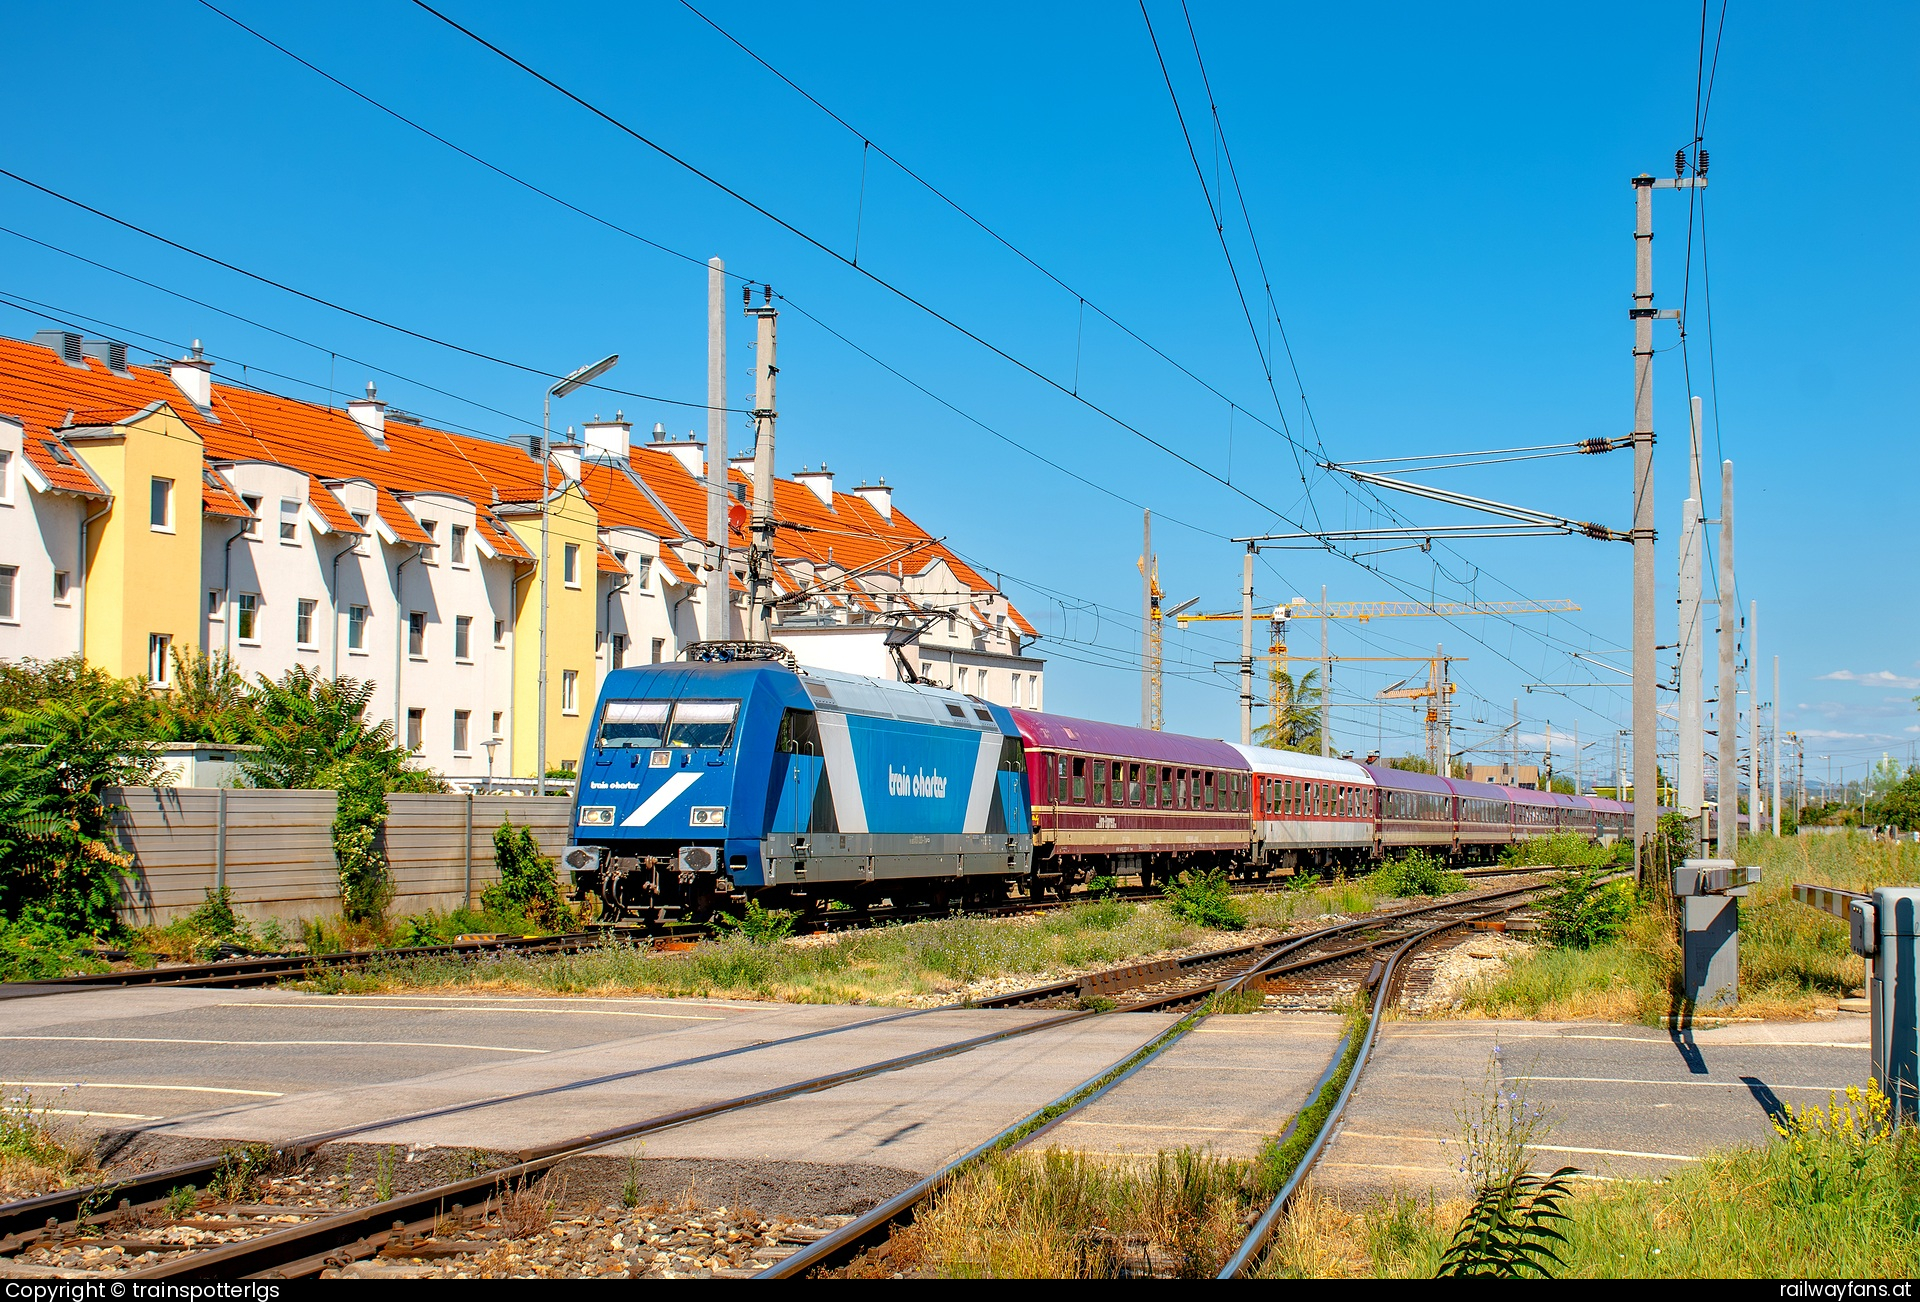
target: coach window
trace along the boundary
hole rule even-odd
[[[1093,791],[1091,803],[1096,806],[1104,806],[1107,802],[1107,776],[1108,762],[1103,759],[1093,761]]]
[[[1150,808],[1156,808],[1159,804],[1158,785],[1157,781],[1159,772],[1158,766],[1148,765],[1145,770],[1145,805]]]
[[[1173,774],[1174,770],[1170,767],[1160,767],[1159,772],[1159,780],[1160,794],[1159,803],[1161,808],[1172,808],[1174,803],[1174,791]]]
[[[1086,804],[1086,762],[1084,758],[1073,758],[1072,763],[1072,801],[1076,804]]]
[[[1129,763],[1128,768],[1128,804],[1132,807],[1139,807],[1142,803],[1142,782],[1140,765]]]
[[[1068,756],[1058,756],[1057,761],[1057,772],[1055,788],[1053,795],[1055,803],[1062,804],[1070,803],[1072,788],[1072,762]]]

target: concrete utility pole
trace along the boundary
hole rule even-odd
[[[1242,596],[1242,653],[1240,663],[1241,742],[1245,745],[1252,745],[1254,700],[1253,681],[1253,604],[1256,545],[1250,543],[1244,558]]]
[[[709,570],[705,580],[705,637],[710,640],[727,640],[731,635],[728,547],[729,465],[727,450],[727,368],[725,286],[724,263],[716,256],[708,263],[707,506],[706,528]]]
[[[1758,723],[1760,711],[1758,670],[1759,666],[1757,631],[1757,599],[1751,603],[1748,630],[1747,656],[1749,691],[1748,729],[1750,758],[1748,780],[1750,824],[1750,833],[1757,836],[1764,807],[1761,797],[1761,754]]]
[[[1776,838],[1781,834],[1780,755],[1779,669],[1779,657],[1775,655],[1772,662],[1773,676],[1771,704],[1772,716],[1772,733],[1770,773],[1772,782],[1771,831]]]
[[[1511,781],[1517,785],[1519,778],[1520,754],[1520,715],[1518,698],[1513,699],[1513,718],[1511,747],[1512,751]]]
[[[751,620],[751,641],[771,641],[773,590],[774,487],[775,461],[776,332],[778,310],[771,307],[771,286],[766,285],[762,305],[756,308],[751,302],[751,286],[743,286],[743,311],[757,321],[755,406],[752,414],[756,429],[754,490],[749,565],[749,609]]]
[[[1679,691],[1678,695],[1677,804],[1689,818],[1699,818],[1703,811],[1704,787],[1703,635],[1702,631],[1703,561],[1700,462],[1701,438],[1701,399],[1695,395],[1691,401],[1689,473],[1689,498],[1684,502],[1679,563]]]
[[[1154,642],[1153,578],[1154,560],[1151,544],[1151,512],[1146,510],[1143,514],[1143,547],[1140,566],[1142,578],[1142,639],[1140,727],[1150,729],[1155,727],[1153,704],[1154,677],[1157,670]]]
[[[1684,155],[1673,179],[1659,180],[1645,173],[1632,178],[1636,204],[1636,276],[1631,315],[1634,325],[1634,420],[1631,438],[1634,446],[1632,712],[1634,767],[1634,835],[1637,873],[1645,867],[1644,855],[1658,827],[1658,739],[1653,394],[1652,386],[1653,324],[1656,317],[1678,318],[1678,312],[1658,312],[1653,305],[1652,264],[1652,191],[1657,188],[1681,189],[1706,186],[1704,176],[1686,177]]]
[[[1718,858],[1734,860],[1737,844],[1737,809],[1739,790],[1737,763],[1738,728],[1736,667],[1738,613],[1735,593],[1733,461],[1725,460],[1722,465],[1718,598],[1719,646],[1718,700],[1716,710],[1718,829]]]
[[[1574,789],[1573,793],[1577,798],[1581,793],[1581,758],[1577,718],[1573,728],[1573,746],[1574,776],[1573,781]]]
[[[1323,584],[1321,604],[1321,649],[1320,720],[1321,753],[1323,757],[1331,756],[1330,720],[1331,658],[1329,652],[1329,626],[1327,598],[1328,592],[1327,586]]]

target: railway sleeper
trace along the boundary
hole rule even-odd
[[[1176,959],[1161,959],[1092,973],[1080,978],[1078,995],[1083,999],[1109,995],[1182,978],[1182,967]]]

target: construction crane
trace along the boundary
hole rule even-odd
[[[1163,593],[1158,581],[1157,557],[1151,548],[1151,518],[1149,512],[1143,514],[1143,553],[1137,565],[1143,580],[1145,600],[1143,675],[1144,680],[1142,726],[1154,730],[1162,730],[1164,722],[1163,679],[1163,625],[1165,617],[1176,616],[1198,602],[1197,597],[1181,602],[1169,611],[1162,610]]]
[[[1269,651],[1263,658],[1281,667],[1293,660],[1319,661],[1322,665],[1322,702],[1330,689],[1331,663],[1338,658],[1325,654],[1318,656],[1290,656],[1287,649],[1287,627],[1293,619],[1353,619],[1364,623],[1377,618],[1442,617],[1481,615],[1568,614],[1582,609],[1570,599],[1522,600],[1467,603],[1400,601],[1311,602],[1297,595],[1290,603],[1274,607],[1269,618]],[[1180,615],[1176,622],[1183,630],[1189,622],[1231,621],[1249,622],[1251,578],[1249,570],[1247,602],[1242,611]],[[1271,728],[1277,730],[1286,703],[1281,699],[1279,675],[1270,674],[1268,701]],[[1434,754],[1436,731],[1444,733],[1441,718],[1429,721],[1429,753]],[[1435,685],[1421,691],[1433,696],[1436,714],[1442,697],[1437,685],[1442,671],[1435,674]],[[1252,645],[1250,626],[1243,636],[1243,645]],[[1245,730],[1250,733],[1251,701],[1245,705],[1249,715]],[[1328,739],[1322,750],[1331,747]],[[1326,733],[1323,714],[1323,740]]]
[[[1447,776],[1452,762],[1451,729],[1452,698],[1457,688],[1448,678],[1449,658],[1436,646],[1436,653],[1429,661],[1428,683],[1424,686],[1410,687],[1405,679],[1375,694],[1378,700],[1405,699],[1413,702],[1428,701],[1424,714],[1428,759],[1436,775]]]

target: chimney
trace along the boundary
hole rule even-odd
[[[568,426],[564,442],[550,444],[550,452],[555,466],[566,480],[578,482],[581,476],[582,461],[581,454],[582,450],[581,445],[575,442],[573,427]]]
[[[628,460],[630,448],[631,423],[624,420],[623,412],[616,412],[615,418],[611,422],[602,421],[598,416],[591,422],[582,425],[582,436],[586,447],[602,456],[620,460]]]
[[[132,378],[126,360],[127,347],[123,341],[103,339],[90,339],[82,342],[81,349],[84,354],[98,359],[112,373],[125,378]]]
[[[884,477],[880,477],[877,485],[870,486],[863,483],[852,491],[863,500],[886,520],[891,521],[892,509],[892,488],[886,484]]]
[[[823,463],[818,471],[807,471],[803,465],[802,471],[794,476],[795,480],[811,490],[829,510],[833,510],[833,474]]]
[[[183,394],[202,412],[210,411],[212,362],[204,358],[201,340],[194,339],[191,356],[171,363],[170,374],[173,381]]]
[[[366,387],[366,397],[349,402],[347,409],[349,415],[378,448],[385,451],[386,404],[378,400],[375,382],[369,380]]]
[[[707,445],[690,431],[685,441],[667,441],[661,445],[666,451],[671,452],[693,478],[704,480],[706,469],[705,453]]]
[[[60,355],[63,361],[69,366],[84,369],[82,336],[78,333],[53,330],[36,331],[32,343],[47,348]]]

